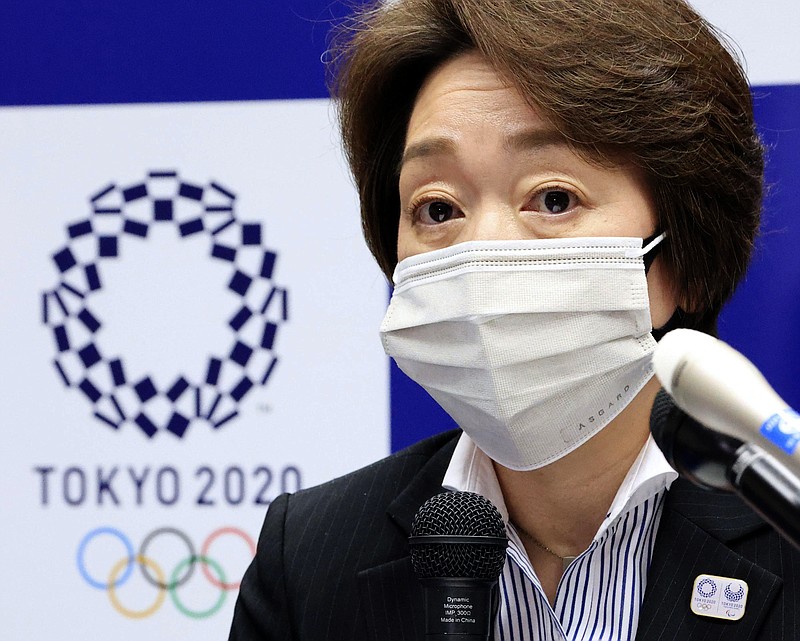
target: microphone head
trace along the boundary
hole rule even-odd
[[[413,568],[420,579],[453,577],[492,581],[497,579],[505,564],[506,548],[508,542],[502,517],[496,507],[486,497],[470,492],[446,492],[433,496],[420,507],[415,517],[409,541]]]
[[[656,444],[662,452],[666,460],[672,467],[677,469],[674,454],[675,434],[677,426],[676,415],[679,411],[673,400],[664,389],[660,389],[656,395],[653,404],[650,417],[650,430]]]
[[[681,328],[669,332],[663,336],[656,347],[653,357],[653,363],[656,376],[664,388],[668,393],[673,394],[675,381],[691,355],[710,346],[720,343],[716,338],[695,330]]]
[[[701,488],[734,491],[727,477],[727,472],[736,458],[737,450],[742,446],[742,442],[732,437],[711,430],[689,416],[678,407],[663,388],[656,395],[650,417],[650,430],[654,440],[669,464],[682,476]]]

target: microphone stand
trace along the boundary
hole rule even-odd
[[[800,480],[790,470],[761,448],[751,443],[745,443],[736,452],[736,458],[727,471],[727,477],[736,492],[752,509],[769,523],[788,541],[800,551]]]
[[[736,494],[755,512],[796,548],[800,551],[800,479],[787,467],[756,444],[743,442],[737,438],[709,429],[677,407],[671,397],[662,388],[656,396],[651,417],[651,431],[657,444],[672,467],[694,484],[706,490],[714,489]]]

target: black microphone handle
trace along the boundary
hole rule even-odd
[[[769,523],[787,540],[800,550],[800,480],[787,468],[765,451],[756,445],[749,443],[743,445],[737,452],[737,458],[728,470],[728,478],[737,493],[752,509]]]
[[[498,580],[483,580],[467,578],[444,577],[421,579],[425,595],[426,625],[426,641],[487,641],[493,637],[493,627],[499,605]]]

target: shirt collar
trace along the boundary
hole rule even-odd
[[[669,465],[650,435],[617,491],[606,518],[600,526],[593,540],[599,540],[610,525],[623,515],[664,489],[668,489],[679,474]],[[480,494],[488,499],[497,507],[506,523],[509,521],[508,512],[491,460],[483,451],[479,449],[466,433],[462,433],[445,474],[442,485],[447,489],[455,491],[468,491]]]

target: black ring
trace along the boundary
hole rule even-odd
[[[142,557],[146,556],[145,552],[146,548],[152,541],[157,536],[161,534],[173,534],[185,542],[189,550],[189,556],[191,560],[188,565],[184,576],[172,583],[166,584],[152,577],[144,563],[139,562],[139,566],[146,580],[152,585],[161,589],[168,590],[172,590],[186,583],[192,576],[198,558],[191,539],[183,531],[170,527],[164,527],[154,530],[144,538],[137,554]]]

